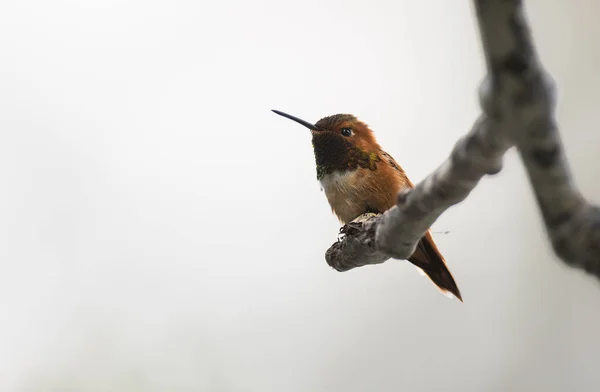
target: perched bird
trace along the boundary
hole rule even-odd
[[[341,223],[345,224],[366,213],[383,213],[396,204],[397,195],[402,189],[414,187],[401,166],[387,153],[379,145],[372,130],[364,123],[351,114],[338,114],[325,117],[314,124],[277,110],[272,110],[277,114],[292,120],[310,129],[316,164],[317,178],[320,182],[333,213],[337,216]],[[429,229],[419,242],[415,252],[407,259],[430,279],[444,295],[451,294],[462,302],[462,297],[457,285],[433,239]]]

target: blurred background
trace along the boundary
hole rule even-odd
[[[310,121],[335,113],[353,113],[372,127],[383,147],[403,165],[413,182],[419,182],[442,162],[480,113],[476,90],[485,72],[471,2],[364,0],[248,1],[20,0],[0,4],[0,346],[0,391],[7,391],[445,391],[596,391],[600,378],[596,359],[600,344],[600,287],[595,279],[562,265],[550,250],[533,197],[517,155],[511,150],[500,175],[484,179],[467,201],[447,211],[433,226],[434,236],[462,291],[464,304],[445,298],[405,260],[338,273],[327,266],[323,254],[336,238],[339,225],[318,185],[309,132],[269,110],[280,109]],[[591,0],[557,1],[527,0],[528,15],[542,60],[555,79],[559,93],[557,115],[575,180],[589,199],[600,201],[597,128],[600,55],[597,21],[600,3]]]

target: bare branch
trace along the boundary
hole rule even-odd
[[[501,169],[503,155],[511,145],[510,139],[483,115],[476,123],[472,131],[457,142],[449,158],[435,171],[427,177],[413,189],[408,189],[398,195],[398,203],[383,215],[376,234],[377,247],[392,257],[406,260],[415,250],[417,243],[426,231],[445,210],[465,199],[484,175],[498,173]]]
[[[572,180],[554,117],[554,86],[538,59],[523,12],[521,0],[474,0],[488,73],[480,89],[481,104],[484,113],[476,122],[471,132],[457,142],[450,156],[441,166],[412,189],[401,192],[396,205],[382,215],[371,217],[364,217],[343,227],[345,237],[331,246],[326,255],[327,263],[341,272],[359,266],[382,263],[389,258],[406,259],[412,255],[418,242],[432,224],[450,207],[465,200],[484,175],[498,173],[501,169],[503,156],[509,148],[516,146],[526,169],[554,249],[558,256],[566,262],[600,277],[600,209],[586,202]]]
[[[390,256],[378,250],[375,244],[375,233],[382,215],[370,214],[365,214],[360,216],[340,229],[340,234],[344,235],[343,239],[336,242],[326,251],[326,260],[329,265],[338,271],[346,271],[353,268],[371,264],[379,264],[384,262],[390,258]]]

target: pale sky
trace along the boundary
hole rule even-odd
[[[434,225],[434,237],[463,293],[464,304],[445,298],[405,260],[338,273],[325,264],[324,253],[336,238],[339,225],[317,183],[309,132],[270,111],[275,108],[311,121],[336,113],[353,113],[371,126],[383,147],[404,167],[413,182],[419,182],[446,158],[457,139],[469,130],[480,111],[476,90],[485,72],[470,2],[365,0],[250,1],[20,0],[0,4],[0,178],[4,187],[0,202],[0,392],[109,391],[311,392],[330,391],[596,391],[600,378],[597,368],[600,322],[600,287],[597,280],[567,267],[553,256],[518,156],[510,150],[500,175],[484,179],[467,201],[447,211]],[[600,202],[598,175],[600,60],[597,20],[600,5],[592,0],[532,0],[527,8],[543,62],[556,80],[559,95],[557,116],[575,180],[589,199]]]

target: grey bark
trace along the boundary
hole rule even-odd
[[[332,245],[326,253],[327,263],[340,272],[360,266],[382,263],[390,258],[407,259],[414,251],[418,242],[427,230],[449,207],[465,200],[484,175],[496,174],[501,170],[503,156],[509,148],[515,147],[519,153],[538,203],[550,241],[558,257],[568,264],[600,277],[600,209],[585,200],[573,182],[554,116],[555,94],[553,82],[539,61],[524,14],[522,0],[473,0],[487,67],[487,75],[480,87],[480,100],[483,113],[475,123],[471,131],[457,142],[449,158],[441,166],[412,189],[405,190],[398,195],[398,204],[381,215],[360,217],[341,228],[342,238]]]

